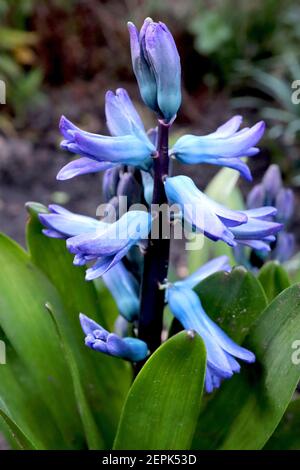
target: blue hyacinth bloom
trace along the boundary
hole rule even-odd
[[[242,116],[235,116],[219,128],[214,132],[205,136],[185,135],[179,138],[169,153],[182,163],[191,164],[205,163],[232,168],[240,172],[241,175],[248,180],[252,179],[250,171],[247,165],[240,159],[243,157],[250,157],[256,155],[260,150],[255,146],[261,138],[265,129],[265,125],[262,121],[250,128],[246,128],[238,130],[241,124]]]
[[[211,320],[205,312],[198,296],[190,287],[180,287],[174,285],[167,290],[167,297],[170,309],[185,329],[196,331],[202,338],[205,344],[207,353],[207,364],[205,382],[206,391],[209,393],[220,386],[222,380],[230,378],[235,373],[240,372],[240,365],[236,359],[251,363],[255,361],[255,355],[250,351],[240,346],[230,339],[226,333],[215,323]]]
[[[122,262],[119,262],[102,276],[102,279],[112,295],[118,307],[120,313],[128,322],[132,322],[137,319],[139,312],[140,305],[139,300],[139,285],[132,273],[127,270]]]
[[[148,354],[148,348],[145,342],[135,338],[128,337],[122,338],[113,333],[110,333],[94,321],[83,314],[80,314],[80,321],[82,329],[86,336],[85,341],[86,346],[96,351],[104,353],[108,355],[122,358],[133,362],[137,362],[145,359]]]
[[[97,220],[93,218],[73,213],[58,205],[53,204],[48,207],[50,213],[43,213],[39,214],[39,218],[42,224],[47,228],[43,230],[43,233],[49,237],[66,239],[78,235],[89,232],[101,231],[107,228],[109,224]]]
[[[128,23],[130,38],[132,62],[134,72],[136,76],[142,98],[147,106],[169,122],[175,117],[181,103],[181,68],[179,55],[172,35],[164,23],[160,22],[159,23],[153,22],[151,18],[146,18],[140,32],[139,32],[133,23]]]
[[[168,199],[170,203],[179,205],[181,212],[181,216],[192,230],[202,233],[213,241],[222,240],[230,246],[235,246],[239,243],[251,245],[257,244],[265,246],[270,242],[274,240],[274,235],[282,228],[282,224],[266,220],[270,215],[276,213],[276,209],[272,207],[263,207],[248,211],[236,211],[228,209],[212,200],[197,188],[192,179],[185,176],[168,177],[165,182],[165,188]]]
[[[57,178],[61,180],[69,179],[77,175],[102,171],[120,164],[130,165],[145,170],[149,170],[152,165],[152,158],[156,151],[155,147],[149,138],[145,130],[141,120],[126,90],[122,89],[118,89],[115,94],[109,90],[106,95],[106,103],[105,107],[107,123],[112,136],[106,136],[90,133],[82,130],[69,121],[66,117],[62,116],[60,123],[60,130],[64,138],[61,144],[62,148],[76,154],[82,157],[71,162],[63,168],[58,174]]]
[[[248,222],[240,226],[231,228],[231,232],[233,233],[235,241],[239,244],[245,245],[260,251],[270,251],[270,243],[274,242],[276,239],[275,235],[283,228],[283,225],[269,219],[277,213],[277,209],[270,206],[265,206],[259,208],[242,211],[248,218]]]
[[[234,236],[228,228],[242,224],[247,222],[247,216],[241,212],[231,210],[213,201],[197,188],[195,184],[191,178],[184,176],[168,177],[165,182],[165,189],[167,197],[170,203],[180,206],[182,216],[190,227],[197,232],[203,233],[209,238],[215,241],[222,240],[231,246],[235,246]]]
[[[95,264],[86,271],[86,280],[91,280],[101,276],[114,266],[126,255],[133,245],[138,244],[143,240],[147,238],[151,227],[151,216],[147,212],[141,211],[129,211],[122,216],[119,220],[114,223],[110,224],[103,230],[86,233],[67,239],[67,249],[76,256],[74,262],[77,264],[84,264],[88,261],[95,261]]]

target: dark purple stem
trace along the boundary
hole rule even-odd
[[[149,239],[146,253],[144,259],[144,269],[141,293],[141,306],[139,322],[139,338],[146,342],[152,354],[161,343],[162,326],[165,294],[165,290],[159,289],[159,285],[165,281],[168,273],[170,242],[169,237],[163,239],[162,234],[162,227],[169,223],[168,219],[163,221],[163,217],[169,217],[165,211],[160,211],[158,215],[160,217],[159,224],[159,239]],[[168,142],[170,126],[160,120],[158,134],[158,143],[157,147],[158,155],[154,160],[154,188],[152,204],[160,205],[168,203],[164,187],[164,179],[168,175],[169,167]]]

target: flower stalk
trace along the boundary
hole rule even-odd
[[[163,229],[170,221],[163,219],[169,215],[164,211],[159,211],[157,215],[159,218],[159,237],[155,239],[149,238],[144,260],[144,270],[141,289],[141,305],[138,337],[147,343],[151,353],[154,352],[161,343],[161,338],[164,306],[165,302],[165,291],[160,289],[160,285],[165,281],[168,273],[170,242],[169,238],[163,238]],[[169,164],[168,145],[170,125],[161,120],[159,122],[157,152],[157,156],[154,160],[154,187],[152,204],[160,206],[167,203],[167,199],[164,186],[164,181],[169,172]]]

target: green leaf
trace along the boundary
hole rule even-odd
[[[201,300],[203,307],[209,316],[235,341],[239,343],[242,342],[248,333],[250,328],[267,305],[265,294],[260,284],[252,273],[248,272],[244,267],[236,267],[230,273],[224,272],[219,272],[210,276],[199,284],[195,289]]]
[[[263,287],[267,297],[270,302],[279,294],[291,284],[287,273],[284,269],[277,261],[272,261],[265,264],[261,269],[258,275],[258,279]]]
[[[78,368],[72,351],[64,337],[60,332],[58,323],[57,323],[55,314],[51,305],[47,303],[46,307],[50,314],[54,322],[60,342],[61,342],[65,355],[66,360],[69,366],[73,382],[76,399],[78,404],[83,426],[89,449],[96,450],[100,450],[105,448],[105,445],[96,424],[89,404],[86,398],[85,391],[82,385],[82,383]]]
[[[266,450],[300,450],[300,435],[299,431],[300,421],[300,399],[298,398],[290,403],[281,421],[275,431],[271,437],[268,441],[264,448]]]
[[[61,349],[51,320],[45,311],[45,302],[49,301],[54,305],[59,316],[64,316],[62,306],[56,291],[47,279],[30,261],[29,257],[19,246],[4,235],[0,235],[0,262],[1,266],[0,279],[0,325],[7,339],[34,379],[37,389],[37,393],[45,403],[52,415],[63,437],[62,447],[72,448],[83,445],[82,431],[79,416],[77,412],[70,374],[63,358]]]
[[[85,393],[85,395],[94,414],[95,419],[104,439],[107,447],[111,447],[116,431],[122,407],[130,386],[132,377],[132,372],[129,364],[117,358],[109,357],[91,350],[84,345],[84,336],[79,321],[79,313],[82,312],[108,329],[112,327],[115,316],[111,303],[107,298],[111,297],[106,289],[101,291],[101,296],[98,296],[94,283],[85,281],[85,271],[84,267],[73,266],[73,258],[66,248],[65,240],[47,238],[42,232],[42,227],[37,216],[39,212],[47,212],[47,208],[37,203],[29,203],[27,207],[31,215],[27,227],[27,242],[32,262],[43,271],[59,292],[63,303],[65,314],[63,318],[58,318],[59,327],[62,334],[65,338],[74,357]]]
[[[231,379],[223,383],[220,390],[211,398],[200,416],[198,428],[194,440],[193,447],[197,449],[261,449],[274,431],[287,408],[300,377],[300,366],[293,363],[292,358],[294,341],[299,340],[300,322],[300,284],[287,288],[265,310],[249,333],[245,346],[256,354],[257,363],[250,365],[243,365],[241,375],[237,374]]]
[[[124,408],[115,442],[114,449],[131,450],[156,450],[160,449],[165,450],[189,449],[199,413],[204,379],[206,359],[205,348],[201,339],[196,333],[184,331],[171,338],[156,351],[147,362],[138,375],[129,392]]]
[[[0,408],[0,416],[4,421],[8,427],[14,440],[15,440],[21,450],[35,450],[35,446],[32,443],[13,420]]]
[[[18,357],[7,338],[2,336],[2,338],[6,345],[6,364],[0,365],[0,411],[8,417],[7,423],[9,419],[15,424],[31,443],[32,447],[39,449],[59,449],[66,448],[66,444],[63,437],[54,420],[53,416],[47,406],[36,382],[30,371],[23,362],[22,358]],[[12,442],[17,438],[17,445],[19,440],[14,429],[10,431]],[[47,426],[41,426],[41,422],[47,423]]]

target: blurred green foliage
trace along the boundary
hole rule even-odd
[[[0,77],[6,83],[7,95],[7,101],[13,112],[20,117],[26,112],[27,105],[31,102],[37,102],[41,97],[39,90],[41,85],[43,76],[41,70],[37,65],[36,56],[33,49],[38,39],[36,34],[31,31],[27,31],[27,21],[32,13],[35,2],[32,0],[2,0],[0,4]]]

